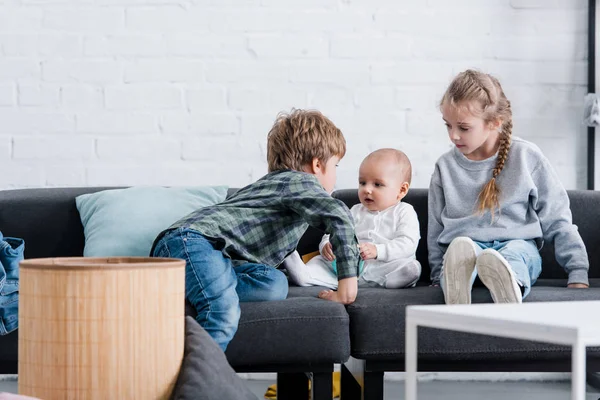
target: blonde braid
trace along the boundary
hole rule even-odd
[[[479,203],[478,210],[481,215],[488,209],[491,210],[492,218],[492,222],[494,218],[496,208],[500,213],[500,205],[499,201],[500,189],[496,183],[496,179],[504,168],[510,148],[512,139],[512,112],[510,103],[507,99],[508,104],[507,109],[508,118],[504,121],[499,137],[500,144],[497,158],[495,168],[493,169],[492,178],[483,188],[479,195]]]

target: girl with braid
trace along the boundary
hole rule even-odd
[[[537,146],[524,140],[512,136],[512,115],[511,106],[497,79],[487,74],[468,69],[455,77],[443,96],[440,107],[447,130],[454,147],[437,161],[430,183],[428,210],[428,246],[432,285],[441,285],[447,304],[470,304],[472,284],[477,276],[490,291],[495,303],[521,303],[541,273],[542,261],[538,250],[546,240],[554,243],[556,259],[568,274],[568,287],[587,288],[589,263],[586,249],[576,227],[573,223],[567,194],[553,168]]]

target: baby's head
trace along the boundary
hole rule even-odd
[[[405,197],[408,192],[411,181],[412,169],[410,161],[406,155],[401,151],[390,148],[386,148],[377,150],[369,154],[363,161],[360,166],[359,173],[359,185],[358,192],[360,201],[369,211],[381,211],[395,205]]]
[[[342,132],[326,117],[317,110],[304,110],[296,109],[288,113],[280,113],[268,135],[267,144],[267,156],[269,172],[292,169],[291,170],[307,172],[315,175],[325,190],[330,193],[333,191],[336,179],[336,165],[345,154],[346,150],[346,143]]]

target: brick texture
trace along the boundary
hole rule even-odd
[[[13,172],[0,178],[0,187],[158,184],[162,185],[247,184],[266,173],[266,136],[278,112],[292,108],[318,107],[343,129],[349,147],[338,171],[338,188],[355,188],[359,163],[369,151],[388,145],[406,150],[413,163],[413,187],[427,187],[436,159],[450,147],[437,105],[449,81],[457,72],[473,66],[498,76],[514,108],[514,134],[536,142],[547,155],[567,188],[585,188],[586,130],[581,121],[587,70],[587,0],[289,0],[97,0],[14,0],[0,2],[0,152],[3,166]]]

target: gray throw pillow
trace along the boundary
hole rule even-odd
[[[203,328],[191,317],[187,316],[185,323],[185,348],[183,362],[171,399],[176,400],[257,400],[256,396],[248,389],[229,364],[222,350]]]

